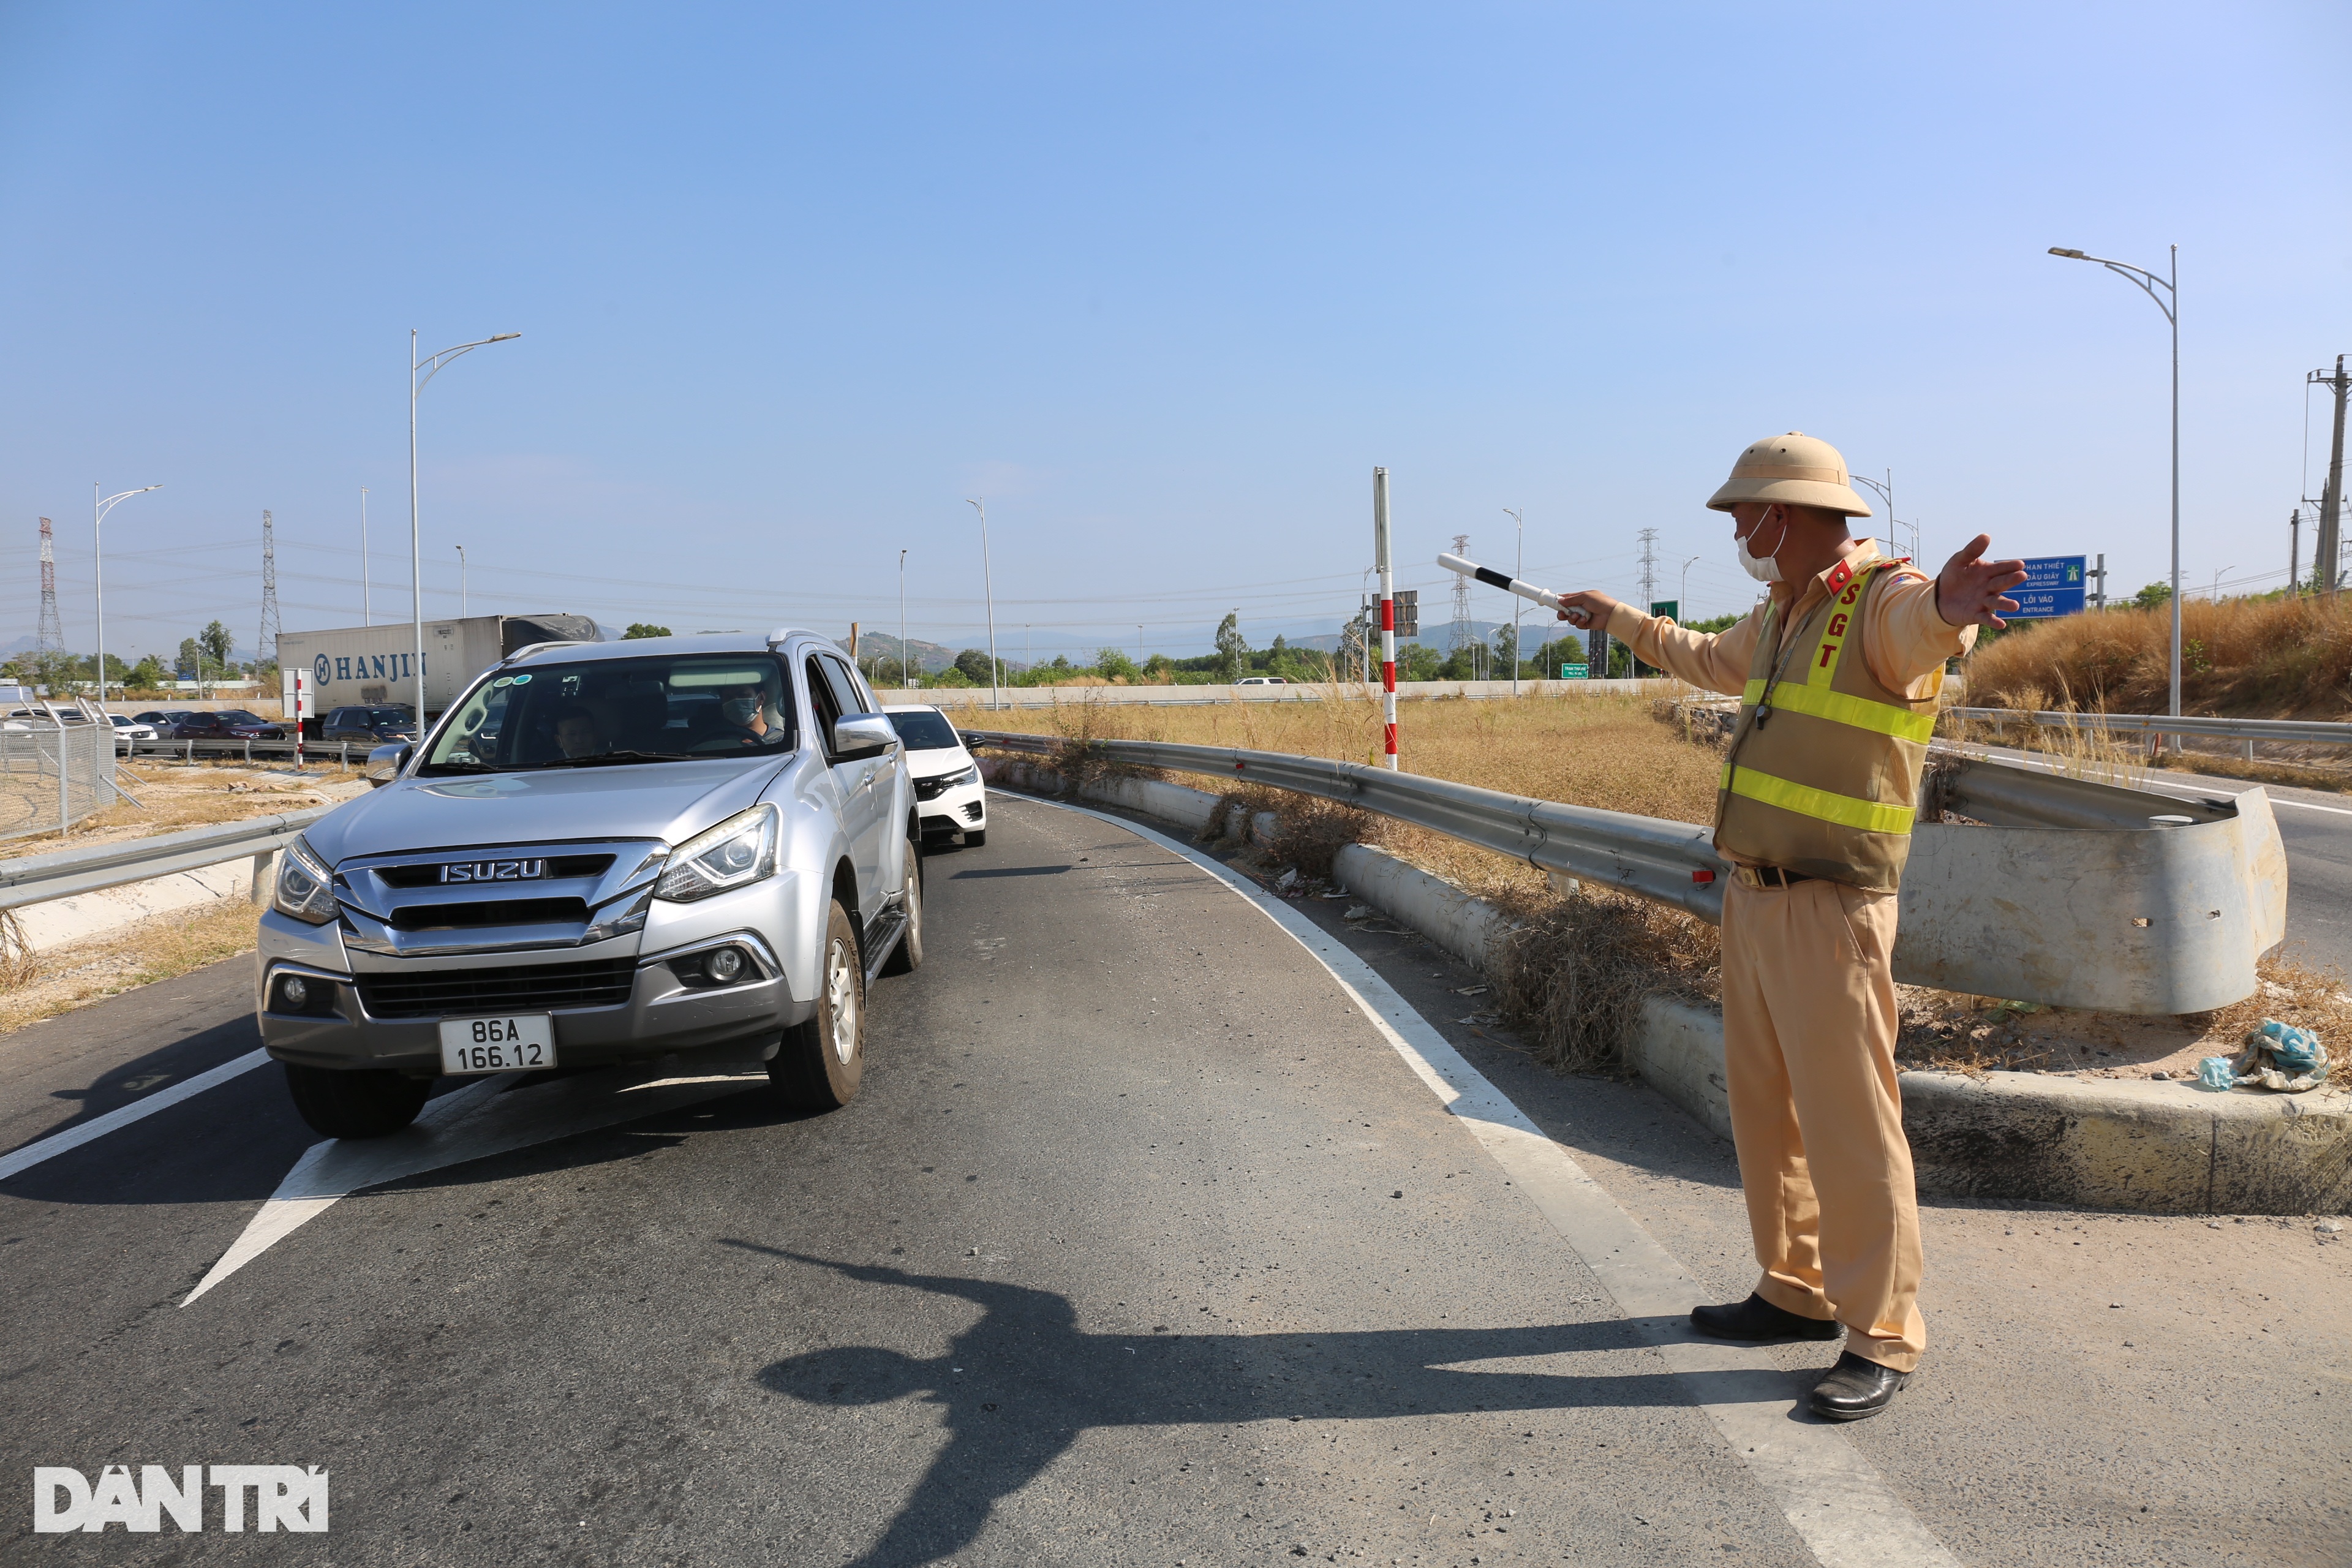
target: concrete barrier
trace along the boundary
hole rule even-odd
[[[2332,1214],[2352,1212],[2352,1092],[2328,1089],[2296,1097],[2242,1089],[2216,1093],[2179,1081],[2089,1080],[2000,1071],[1977,1075],[1914,1069],[1898,1079],[1920,1192],[1934,1196],[2035,1201],[2082,1208],[2151,1213]],[[1504,912],[1445,880],[1370,846],[1353,845],[1334,857],[1335,880],[1382,913],[1483,971],[1511,924]],[[1646,1001],[1627,1052],[1630,1067],[1661,1093],[1719,1136],[1730,1138],[1721,1011],[1711,1005],[1658,996]],[[1161,797],[1129,787],[1148,781],[1111,780],[1084,791],[1089,797],[1191,825],[1150,805]],[[1061,794],[1060,777],[1029,763],[996,760],[991,778]],[[1185,798],[1162,801],[1204,824],[1218,796],[1164,784]]]

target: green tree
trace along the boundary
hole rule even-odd
[[[1217,650],[1218,672],[1223,681],[1230,683],[1241,678],[1250,666],[1250,648],[1238,626],[1238,611],[1234,611],[1223,617],[1215,632],[1214,644]]]
[[[1174,661],[1163,653],[1155,653],[1150,655],[1143,668],[1143,672],[1147,680],[1154,684],[1171,684],[1175,668]]]
[[[2172,595],[2169,583],[2157,582],[2143,586],[2133,597],[2132,604],[2140,609],[2157,609],[2169,603]]]
[[[142,659],[129,673],[125,679],[126,687],[132,689],[150,690],[159,689],[173,678],[171,673],[159,658],[151,654]]]
[[[1424,681],[1441,679],[1440,671],[1444,662],[1435,649],[1416,641],[1402,645],[1397,650],[1397,678],[1401,680]]]
[[[196,639],[202,650],[210,660],[215,673],[225,673],[228,668],[233,645],[233,636],[221,621],[215,619],[208,623]]]
[[[669,627],[646,623],[631,623],[625,631],[621,640],[668,637],[674,635]]]
[[[1106,647],[1099,649],[1095,667],[1096,673],[1107,679],[1125,679],[1132,680],[1139,674],[1139,667],[1120,647]]]
[[[961,651],[955,658],[954,666],[972,685],[992,684],[990,655],[984,650],[973,648]],[[1002,684],[1002,661],[1000,661],[997,683]]]

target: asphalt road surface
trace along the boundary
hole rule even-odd
[[[825,1118],[779,1114],[750,1078],[706,1069],[480,1082],[436,1100],[421,1130],[379,1145],[313,1145],[268,1066],[135,1113],[254,1049],[247,961],[233,961],[20,1032],[0,1047],[0,1149],[97,1125],[113,1129],[0,1178],[0,1442],[17,1501],[0,1526],[6,1563],[471,1564],[2079,1563],[2342,1564],[2352,1560],[2347,1249],[2310,1222],[2093,1215],[2028,1206],[1929,1205],[1928,1362],[1886,1416],[1843,1429],[1794,1413],[1832,1345],[1730,1352],[1691,1342],[1679,1317],[1693,1299],[1736,1300],[1753,1280],[1730,1150],[1640,1086],[1551,1076],[1467,1015],[1473,979],[1414,937],[1339,931],[1338,902],[1277,906],[1286,926],[1164,841],[1097,816],[1000,797],[989,845],[929,862],[929,961],[876,986],[863,1097]],[[316,1465],[332,1486],[328,1534],[227,1533],[211,1492],[200,1532],[35,1534],[25,1498],[33,1466]]]

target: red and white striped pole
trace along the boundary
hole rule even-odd
[[[1385,762],[1390,770],[1398,770],[1398,732],[1395,664],[1395,608],[1386,468],[1373,468],[1375,551],[1379,584],[1381,675],[1383,687]]]

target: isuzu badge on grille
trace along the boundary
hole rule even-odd
[[[439,867],[439,880],[446,884],[532,879],[546,876],[546,861],[542,859],[502,859],[444,864]]]

